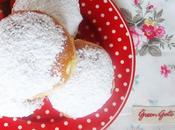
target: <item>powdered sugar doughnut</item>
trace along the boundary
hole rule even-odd
[[[33,111],[41,105],[42,100],[37,100],[34,102],[27,102],[27,98],[28,99],[34,96],[39,93],[52,89],[52,87],[59,83],[63,83],[70,77],[72,64],[75,59],[75,51],[73,41],[72,39],[62,26],[55,20],[48,15],[37,12],[18,12],[0,21],[0,86],[0,115],[14,117],[19,117],[26,116],[30,115]]]
[[[82,17],[80,13],[79,3],[77,2],[80,0],[16,0],[16,1],[12,10],[13,10],[13,12],[24,10],[35,10],[43,12],[48,14],[54,17],[60,21],[62,22],[62,23],[71,35],[75,36],[77,32],[78,28],[79,25],[82,20]]]
[[[112,62],[109,56],[106,51],[99,46],[85,41],[80,40],[76,40],[75,42],[77,57],[77,68],[73,76],[66,84],[53,94],[49,96],[49,98],[54,108],[59,111],[70,117],[77,118],[86,116],[100,109],[111,96],[111,91],[113,87],[114,72]]]

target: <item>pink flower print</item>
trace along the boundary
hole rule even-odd
[[[131,28],[130,26],[130,30],[134,43],[134,44],[136,48],[140,45],[141,41],[141,37],[140,36],[142,32],[140,32],[142,31],[135,28],[137,27],[132,26]]]
[[[137,7],[140,3],[140,0],[134,0],[134,3]]]
[[[136,49],[138,47],[141,41],[140,34],[133,25],[131,28],[130,26],[130,31],[134,42]]]
[[[143,46],[144,42],[147,42],[147,39],[144,35],[143,31],[140,29],[134,26],[132,26],[129,28],[134,42],[135,48],[138,48],[139,49]]]
[[[157,38],[162,38],[166,33],[165,28],[163,26],[160,26],[156,27],[155,33]]]
[[[146,8],[146,9],[148,12],[152,12],[155,8],[155,6],[154,5],[149,3]]]
[[[151,40],[156,37],[155,28],[153,25],[145,25],[147,24],[143,25],[142,30],[147,38],[150,40]]]
[[[167,65],[162,65],[161,68],[161,75],[163,75],[166,79],[168,77],[171,72],[171,71],[168,67]]]

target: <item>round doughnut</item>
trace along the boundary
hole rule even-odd
[[[107,100],[111,97],[112,93],[114,76],[114,72],[112,63],[111,59],[105,50],[101,47],[92,43],[86,41],[80,40],[76,40],[75,42],[77,58],[77,67],[74,74],[73,75],[69,81],[62,87],[57,91],[56,91],[51,95],[49,97],[50,100],[54,109],[58,110],[58,111],[63,113],[67,117],[76,118],[80,118],[88,115],[94,112],[95,112],[103,106]]]
[[[0,21],[0,86],[0,115],[4,116],[13,117],[21,117],[30,115],[36,109],[41,106],[43,97],[34,99],[32,97],[38,94],[46,91],[53,88],[59,84],[64,84],[69,78],[75,65],[76,54],[75,50],[74,41],[65,29],[61,25],[58,21],[47,15],[43,13],[38,12],[26,11],[21,11],[15,13]]]
[[[78,30],[79,25],[82,20],[82,17],[80,11],[79,3],[78,1],[80,0],[16,0],[14,5],[12,11],[13,12],[24,10],[35,10],[43,12],[48,14],[51,16],[52,16],[60,21],[72,36],[75,36]]]

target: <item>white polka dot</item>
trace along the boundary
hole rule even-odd
[[[115,71],[116,67],[116,66],[114,65],[113,67]]]
[[[93,19],[92,22],[95,23],[97,22],[96,19]]]
[[[117,105],[116,102],[113,102],[112,105],[113,106],[115,107]]]
[[[48,110],[46,110],[45,113],[47,115],[51,112]]]
[[[41,110],[42,106],[40,106],[36,109],[38,110]]]
[[[113,120],[113,116],[110,116],[109,119],[112,120]]]
[[[125,63],[123,59],[122,61],[121,59],[120,64],[124,64]]]
[[[64,121],[64,125],[67,126],[68,126],[68,121]]]
[[[119,88],[115,88],[115,92],[119,93],[117,92],[119,92]]]
[[[114,16],[114,20],[118,20],[118,16]]]
[[[87,15],[91,15],[92,13],[92,11],[90,9],[87,13],[89,14]]]
[[[127,51],[125,50],[127,50],[127,46],[123,46],[123,50]]]
[[[104,108],[104,112],[108,113],[106,112],[108,112],[108,108]]]
[[[112,32],[114,35],[116,32],[116,30],[113,29]]]
[[[101,8],[100,7],[98,4],[94,7],[97,9]]]
[[[87,123],[91,123],[91,119],[87,119]]]
[[[102,28],[99,27],[98,30],[99,32],[102,31]]]
[[[19,124],[18,129],[21,130],[22,128],[21,124],[20,126]]]
[[[133,58],[131,54],[127,57],[130,59],[132,59]]]
[[[82,124],[78,125],[78,129],[80,129],[80,130],[84,127],[81,125]]]
[[[130,69],[128,68],[126,68],[126,72],[129,73],[130,71]]]
[[[102,17],[105,17],[105,14],[103,13],[102,12],[100,16]]]
[[[71,119],[76,120],[78,119],[74,117]]]
[[[85,29],[89,29],[89,26],[87,25],[86,24]]]
[[[107,20],[106,25],[109,26],[110,24],[109,20],[108,22]]]
[[[105,124],[105,122],[101,122],[101,126],[104,126]]]
[[[28,126],[29,125],[32,123],[29,119],[27,122]]]
[[[122,24],[120,24],[120,28],[124,28],[124,25]]]
[[[45,128],[47,126],[44,124],[45,123],[41,124],[41,128]]]
[[[97,113],[96,115],[95,113],[95,117],[98,118],[101,116]]]
[[[125,98],[123,95],[121,98],[122,102]]]
[[[126,36],[129,36],[129,32],[126,32]]]
[[[55,130],[59,130],[59,128],[57,127],[55,127]]]
[[[55,121],[53,118],[49,121],[52,123]]]
[[[41,105],[41,109],[42,107],[42,106],[46,103],[42,102]]]
[[[97,40],[96,43],[97,45],[101,45],[100,44]]]
[[[107,40],[108,38],[109,37],[105,35],[104,38],[104,40]]]
[[[109,2],[107,0],[103,0],[105,4],[106,3]]]
[[[92,129],[93,130],[97,130],[94,126]]]
[[[110,43],[109,46],[110,48],[114,47],[113,43]]]
[[[32,130],[36,130],[34,127]]]
[[[41,117],[42,116],[38,115],[36,117],[37,120],[41,119]]]
[[[78,32],[79,36],[81,33],[80,29]]]
[[[17,121],[17,118],[15,117],[14,116],[13,121]]]
[[[63,113],[60,113],[59,116],[62,117],[63,117]]]
[[[122,78],[122,75],[120,74],[118,74],[118,78]]]
[[[3,127],[8,127],[9,124],[7,123],[2,124],[5,126]]]
[[[81,6],[84,7],[87,5],[85,3],[81,3]]]
[[[56,126],[55,130],[59,130],[58,126],[57,128]]]
[[[108,9],[110,13],[111,12],[114,10],[111,8]]]
[[[126,87],[128,85],[127,82],[125,82],[122,84]]]
[[[116,40],[119,42],[123,41],[122,40],[122,38],[120,37]]]
[[[91,34],[90,37],[93,38],[96,36],[93,34]]]
[[[115,53],[116,56],[119,56],[119,52],[117,50]]]

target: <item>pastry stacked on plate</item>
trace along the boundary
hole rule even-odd
[[[110,97],[113,86],[114,73],[113,70],[112,62],[106,51],[102,47],[86,41],[80,40],[75,40],[75,36],[82,18],[80,12],[78,0],[16,0],[12,12],[12,14],[0,21],[0,107],[0,115],[11,117],[25,117],[30,115],[38,108],[42,106],[44,98],[47,98],[51,101],[53,108],[61,112],[70,117],[75,118],[86,116],[100,109]]]

